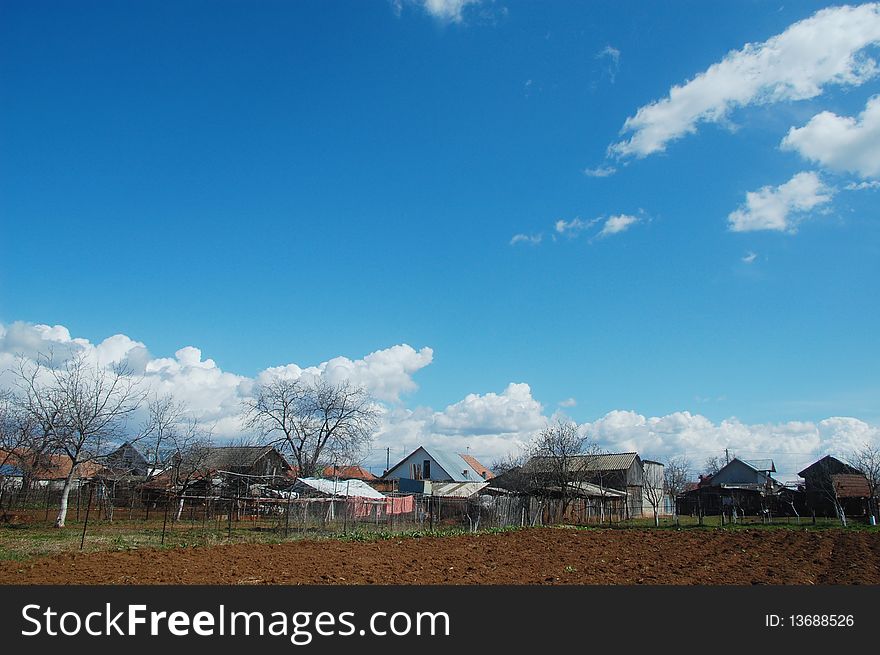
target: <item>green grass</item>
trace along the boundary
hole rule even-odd
[[[282,530],[273,530],[246,522],[234,523],[230,532],[228,524],[211,522],[208,527],[198,522],[169,523],[162,544],[162,521],[118,520],[111,522],[90,520],[83,552],[124,551],[146,548],[161,548],[166,549],[204,547],[233,543],[278,544],[304,539],[336,540],[348,543],[458,536],[473,534],[466,528],[452,526],[421,530],[416,526],[391,531],[385,527],[361,526],[345,531],[312,529],[305,531],[293,526],[286,536]],[[64,529],[51,528],[51,522],[38,521],[18,525],[0,524],[0,561],[22,561],[45,556],[79,552],[82,535],[82,523],[72,519]],[[814,525],[811,517],[798,524],[791,520],[761,523],[760,519],[749,517],[741,522],[721,525],[720,516],[705,517],[702,526],[695,517],[681,516],[678,523],[669,518],[663,518],[659,527],[655,527],[652,519],[632,519],[625,522],[606,524],[552,526],[548,529],[605,530],[647,529],[652,530],[821,530],[842,529],[835,519],[818,519]],[[477,534],[496,534],[528,529],[517,526],[480,529]],[[880,532],[880,527],[851,522],[846,529]]]

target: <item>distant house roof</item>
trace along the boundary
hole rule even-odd
[[[632,467],[638,455],[634,452],[626,453],[601,454],[593,455],[575,455],[570,458],[572,472],[594,472],[617,471],[627,471]],[[528,461],[524,468],[528,470],[541,471],[551,458],[543,456],[535,456]]]
[[[238,468],[248,468],[268,453],[276,449],[272,446],[220,446],[209,448],[205,461],[205,468],[212,470],[222,470]]]
[[[871,492],[869,482],[864,474],[834,474],[830,476],[838,498],[871,498]]]
[[[355,479],[367,481],[372,481],[377,479],[377,477],[361,466],[351,465],[353,466],[337,466],[329,465],[323,469],[323,477],[330,478],[336,477],[342,479]]]
[[[146,475],[149,469],[149,465],[145,457],[129,442],[125,442],[117,449],[105,457],[105,463],[107,467],[121,472],[130,472],[142,475]]]
[[[740,460],[748,464],[758,471],[767,472],[776,472],[774,461],[771,459],[759,459],[755,460]]]
[[[0,476],[7,477],[23,477],[23,471],[15,465],[9,463],[5,463],[0,466]]]
[[[29,451],[14,451],[6,461],[6,465],[12,465],[24,471],[29,471],[33,479],[50,481],[66,479],[71,470],[71,460],[67,455],[42,453],[34,454]],[[100,464],[92,460],[78,464],[74,473],[74,478],[91,478],[98,474],[104,467]],[[0,451],[0,460],[6,459],[6,451]]]
[[[338,481],[319,478],[298,478],[292,487],[293,491],[300,493],[318,493],[329,496],[342,497],[357,497],[377,499],[385,499],[384,495],[371,487],[363,481],[355,479]]]
[[[857,474],[862,473],[855,468],[830,455],[826,455],[798,473],[801,478],[806,478],[813,475],[848,474]]]
[[[460,457],[485,480],[494,478],[494,474],[474,457],[467,454],[459,454]]]

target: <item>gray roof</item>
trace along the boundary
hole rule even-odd
[[[436,449],[429,450],[425,449],[431,456],[446,472],[454,482],[466,482],[483,481],[482,476],[465,460],[458,454]]]
[[[223,469],[239,467],[247,467],[251,466],[258,460],[267,453],[273,450],[273,446],[226,446],[224,447],[212,447],[208,449],[208,453],[206,459],[206,468],[211,469]]]
[[[759,471],[765,472],[769,471],[772,472],[776,472],[774,463],[772,459],[759,459],[755,460],[740,460]]]
[[[571,466],[573,471],[587,472],[596,471],[626,471],[632,466],[638,456],[634,451],[630,453],[600,454],[598,455],[576,455],[571,457]],[[534,467],[540,470],[541,462],[549,458],[538,456],[533,458],[526,464],[526,468],[530,468]]]

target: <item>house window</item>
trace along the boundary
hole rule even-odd
[[[431,478],[430,460],[423,460],[423,475],[426,480]]]

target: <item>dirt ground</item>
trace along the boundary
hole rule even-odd
[[[309,540],[272,545],[241,544],[200,548],[154,549],[60,555],[0,565],[0,584],[541,584],[880,584],[880,532],[835,530],[813,531],[781,530],[588,530],[538,528],[505,533],[448,537],[407,538],[368,542]]]

